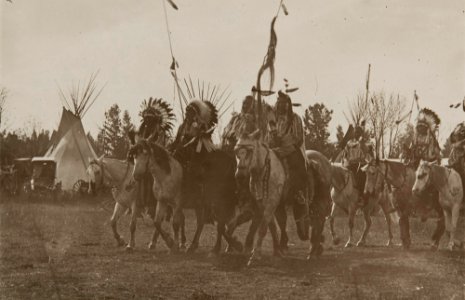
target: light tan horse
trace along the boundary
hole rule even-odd
[[[134,181],[132,172],[134,168],[134,165],[125,160],[102,157],[98,159],[90,161],[89,167],[86,171],[88,176],[89,186],[89,193],[96,193],[106,187],[110,187],[113,198],[115,202],[113,213],[110,222],[112,230],[117,246],[123,246],[127,245],[126,250],[133,250],[135,246],[135,235],[137,219],[140,215],[135,213],[141,212],[136,207],[137,192],[138,184]],[[131,212],[130,231],[130,239],[128,245],[118,232],[117,227],[118,222],[123,215],[127,211]],[[155,248],[158,235],[158,231],[152,238],[148,246],[150,250]],[[181,231],[181,247],[185,247],[186,238],[183,225],[180,229]]]
[[[132,146],[128,155],[134,159],[134,166],[133,175],[135,180],[139,181],[144,178],[147,174],[151,174],[154,179],[152,190],[157,201],[156,210],[154,220],[155,230],[153,234],[153,239],[160,234],[168,247],[174,252],[178,250],[179,243],[177,234],[176,233],[174,242],[168,233],[163,230],[162,225],[163,220],[167,219],[170,207],[173,211],[173,222],[174,233],[178,232],[182,224],[183,216],[181,198],[181,186],[183,175],[183,171],[179,162],[175,159],[161,146],[155,143],[142,139],[135,141],[135,137],[131,133],[130,137]],[[136,212],[132,212],[137,214],[138,206],[135,207]]]
[[[456,239],[456,231],[460,210],[463,205],[463,189],[460,174],[453,169],[449,168],[425,161],[421,161],[416,172],[416,178],[412,190],[413,193],[420,195],[430,186],[439,192],[439,201],[444,213],[446,228],[450,235],[450,240],[448,245],[449,251],[463,244]]]
[[[272,236],[274,255],[278,256],[282,256],[280,248],[277,227],[275,221],[275,214],[276,210],[283,199],[286,179],[285,169],[276,154],[260,141],[260,134],[258,130],[253,133],[240,137],[235,147],[237,163],[236,178],[250,178],[250,190],[254,197],[257,207],[257,212],[259,216],[258,237],[255,247],[247,265],[251,265],[254,260],[261,258],[262,250],[262,243],[269,227]]]
[[[364,217],[365,225],[362,235],[356,245],[360,247],[366,245],[366,240],[372,223],[371,214],[376,207],[380,205],[385,213],[389,236],[388,244],[391,245],[392,237],[390,222],[391,220],[388,215],[389,207],[389,202],[387,201],[387,195],[385,190],[380,190],[378,195],[369,195],[369,200],[367,205],[361,208],[360,208],[358,204],[362,191],[358,191],[355,185],[355,180],[351,171],[343,167],[339,164],[331,164],[331,184],[332,182],[331,196],[333,201],[331,214],[328,218],[333,242],[336,245],[340,243],[340,239],[337,235],[334,229],[334,218],[338,209],[342,210],[348,215],[349,237],[344,247],[353,247],[353,231],[355,215],[358,210],[361,209]]]

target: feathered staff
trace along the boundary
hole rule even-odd
[[[284,5],[283,0],[281,0],[277,13],[273,19],[272,18],[270,33],[270,39],[267,52],[262,65],[259,70],[257,78],[256,88],[257,94],[256,112],[257,116],[258,126],[260,128],[262,121],[261,122],[262,110],[262,102],[261,95],[262,97],[261,84],[261,78],[263,74],[268,69],[270,73],[270,80],[269,91],[271,92],[274,84],[275,74],[274,61],[275,63],[277,40],[277,36],[274,27],[276,21],[280,11],[282,7],[285,15],[288,15],[288,10]]]

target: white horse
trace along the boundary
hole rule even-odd
[[[89,193],[95,193],[101,190],[105,187],[111,187],[111,192],[115,203],[113,213],[110,222],[112,230],[117,246],[125,246],[128,251],[133,250],[135,246],[135,235],[137,219],[140,215],[140,210],[137,206],[138,188],[138,183],[134,181],[133,174],[134,165],[125,160],[121,160],[110,158],[102,157],[98,159],[90,161],[87,171],[89,183]],[[130,237],[128,245],[118,232],[117,227],[118,221],[126,211],[131,211],[130,232]],[[155,232],[148,246],[150,249],[154,249],[158,238],[158,232]],[[181,225],[181,247],[185,247],[186,238],[185,235],[184,224]]]
[[[276,223],[275,222],[275,214],[276,210],[283,199],[286,179],[286,173],[282,164],[276,154],[261,142],[259,138],[259,130],[246,136],[240,137],[235,147],[237,165],[236,178],[250,178],[250,189],[253,195],[257,205],[259,218],[258,237],[255,247],[249,260],[248,265],[252,263],[254,259],[261,259],[262,243],[269,227],[272,235],[274,255],[278,256],[282,256],[280,249]]]
[[[334,227],[334,218],[338,209],[342,210],[348,215],[349,231],[349,238],[344,247],[352,247],[354,221],[356,213],[360,208],[363,213],[365,224],[363,233],[356,245],[359,247],[366,245],[366,240],[372,223],[371,214],[376,207],[380,205],[385,215],[388,229],[388,237],[389,235],[388,245],[392,244],[391,220],[389,213],[391,209],[388,199],[387,191],[384,186],[377,187],[377,193],[367,193],[369,200],[367,205],[361,208],[358,206],[359,198],[363,192],[358,190],[355,186],[355,180],[351,171],[337,164],[331,164],[331,184],[332,182],[331,196],[333,201],[331,214],[328,218],[333,242],[335,245],[339,244],[340,239],[335,232]]]
[[[463,205],[463,189],[460,175],[455,170],[429,162],[421,161],[416,173],[416,178],[412,190],[412,192],[420,196],[422,192],[430,186],[439,192],[439,201],[444,213],[446,228],[450,235],[450,239],[448,247],[451,251],[462,243],[456,239],[456,231],[460,210]]]

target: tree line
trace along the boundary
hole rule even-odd
[[[357,123],[365,119],[366,125],[366,136],[373,142],[375,150],[381,158],[399,158],[400,154],[413,142],[414,128],[410,121],[414,121],[403,117],[409,113],[406,107],[407,100],[397,95],[387,95],[382,92],[374,92],[368,102],[360,93],[350,102],[345,112],[348,123]],[[104,112],[104,122],[99,128],[97,135],[93,136],[88,131],[87,136],[97,154],[120,159],[125,159],[129,148],[129,142],[126,135],[134,126],[128,111],[122,111],[118,104],[113,104]],[[336,126],[336,140],[330,141],[330,124],[332,120],[333,110],[329,108],[323,103],[316,103],[306,108],[303,118],[306,149],[319,151],[329,158],[334,158],[341,150],[341,142],[345,134],[345,129],[340,124]],[[9,131],[3,130],[0,134],[0,161],[1,165],[12,164],[15,158],[39,156],[44,155],[50,143],[51,131],[34,129],[28,134],[23,131]],[[447,140],[443,148],[443,156],[447,157],[450,151],[450,144]]]

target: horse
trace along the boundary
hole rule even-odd
[[[376,167],[371,161],[365,166],[361,169],[366,173],[366,180],[364,190],[364,194],[368,196],[371,199],[375,199],[372,203],[373,208],[376,207],[376,203],[380,206],[384,214],[388,231],[388,241],[386,244],[387,248],[393,245],[392,238],[393,240],[392,227],[391,228],[392,222],[397,223],[399,222],[399,217],[395,209],[392,204],[392,193],[389,186],[386,182],[383,176],[381,176]],[[371,219],[369,223],[371,225]]]
[[[137,207],[138,185],[133,178],[132,172],[134,165],[126,160],[119,160],[102,156],[96,160],[90,161],[89,166],[86,171],[89,182],[89,193],[94,194],[106,186],[111,187],[112,196],[115,201],[113,213],[110,222],[113,234],[118,247],[125,246],[127,251],[133,250],[135,246],[135,234],[137,221],[140,211]],[[128,245],[118,232],[117,228],[117,224],[121,216],[127,211],[131,211],[130,232],[130,239]],[[181,229],[181,241],[180,248],[185,247],[186,238],[185,233],[184,219],[183,217]],[[149,249],[155,249],[158,234],[154,234],[148,246]]]
[[[413,193],[419,196],[430,186],[439,192],[439,202],[443,210],[445,219],[446,229],[450,236],[448,247],[450,251],[457,247],[461,247],[462,242],[458,242],[456,238],[456,232],[460,211],[463,205],[463,189],[460,174],[452,168],[449,168],[425,161],[421,161],[416,172],[415,182],[412,189]]]
[[[413,195],[412,190],[415,180],[415,169],[405,165],[401,162],[390,160],[374,160],[369,163],[375,168],[377,174],[381,175],[385,182],[392,187],[392,198],[396,209],[399,215],[400,236],[402,245],[406,250],[411,246],[409,218],[412,209],[419,213],[422,221],[426,221],[429,213],[432,210],[436,211],[439,217],[435,230],[432,236],[432,240],[431,249],[437,249],[440,240],[445,230],[445,225],[444,218],[441,207],[437,201],[433,201],[429,203],[419,203],[418,198]]]
[[[335,245],[339,244],[340,240],[334,229],[334,218],[338,207],[348,215],[349,231],[349,238],[345,245],[346,248],[355,246],[352,242],[353,236],[354,218],[359,208],[358,200],[361,196],[362,191],[359,191],[356,187],[355,179],[353,173],[348,169],[336,164],[331,164],[331,184],[332,182],[331,197],[333,201],[330,217],[328,217],[330,226],[330,230],[333,242]],[[374,203],[373,198],[371,198],[367,205],[362,208],[365,222],[364,231],[360,239],[356,245],[360,247],[366,245],[366,240],[371,224],[371,218],[370,214],[376,203]]]
[[[262,243],[269,227],[273,241],[273,247],[274,255],[282,257],[274,215],[277,208],[283,200],[286,188],[285,184],[288,179],[284,167],[275,153],[262,143],[259,140],[260,131],[258,130],[248,135],[240,137],[235,147],[237,163],[236,178],[249,178],[250,190],[256,203],[259,222],[258,223],[258,239],[249,260],[248,265],[251,265],[254,259],[261,259]],[[298,225],[298,230],[304,230],[306,229]]]
[[[252,265],[253,261],[261,258],[261,249],[263,240],[269,227],[273,241],[273,255],[282,257],[282,247],[287,244],[285,205],[289,203],[289,177],[280,159],[269,147],[260,141],[260,134],[258,130],[250,134],[245,134],[240,137],[235,147],[237,164],[236,179],[248,178],[256,209],[255,218],[257,225],[252,229],[259,232],[255,247],[249,259],[248,265]],[[321,254],[323,249],[321,245],[323,238],[321,220],[324,222],[325,216],[321,218],[320,207],[321,203],[313,201],[308,205],[309,213],[315,218],[311,220],[306,210],[301,210],[300,204],[294,204],[294,214],[298,235],[301,240],[309,240],[309,228],[312,224],[312,236],[311,240],[312,246],[308,257]],[[320,157],[311,152],[306,155],[313,159],[314,164],[318,167]],[[281,241],[279,240],[275,221],[275,215],[278,221],[281,231]],[[310,170],[308,178],[309,186],[314,187],[313,174]],[[319,192],[318,196],[320,197],[325,193]],[[253,237],[256,232],[251,232]]]
[[[130,132],[129,136],[131,143],[131,147],[129,153],[129,157],[134,160],[133,176],[135,180],[141,182],[149,172],[153,178],[152,192],[157,200],[155,215],[153,219],[155,229],[152,238],[156,240],[159,234],[165,242],[168,248],[173,252],[177,252],[179,248],[178,234],[175,234],[174,241],[168,233],[163,230],[162,223],[168,217],[169,211],[169,206],[173,211],[173,219],[172,221],[174,232],[178,232],[182,224],[183,216],[181,198],[181,187],[183,175],[183,171],[179,162],[175,159],[161,146],[156,143],[144,139],[140,139],[136,142],[136,136],[134,132]],[[138,208],[135,204],[133,214],[137,214]]]

